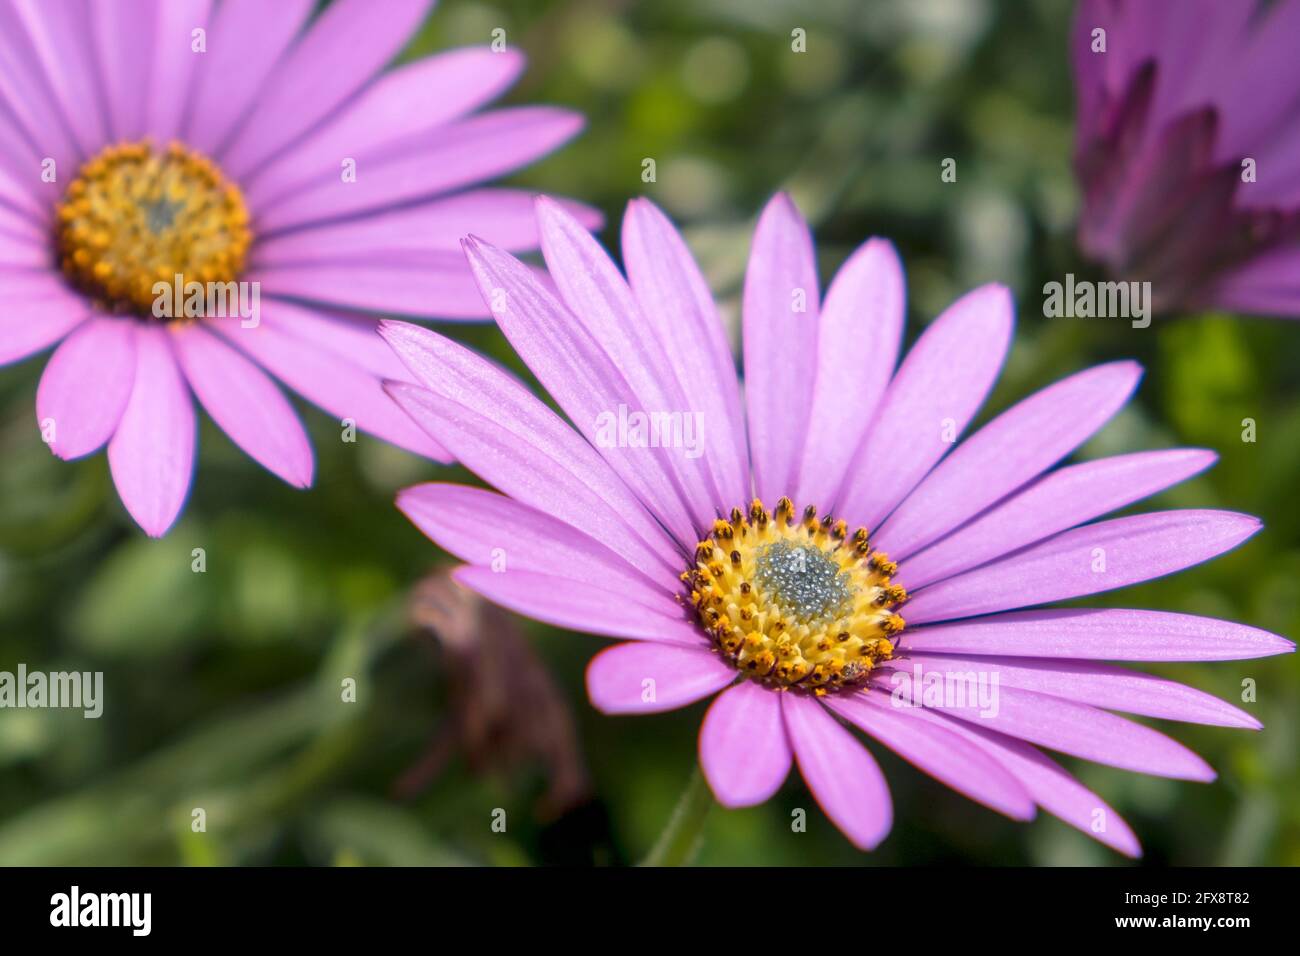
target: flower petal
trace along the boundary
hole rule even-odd
[[[179,330],[173,340],[179,362],[193,391],[218,426],[253,459],[290,485],[304,489],[313,483],[314,457],[309,440],[296,411],[271,379],[240,353],[198,325]]]
[[[252,110],[219,158],[223,168],[239,181],[335,111],[396,55],[428,13],[432,0],[388,0],[380,17],[369,0],[338,0],[327,7],[288,51],[263,83]]]
[[[524,570],[589,583],[633,597],[648,606],[660,606],[666,613],[673,610],[669,588],[655,581],[595,539],[556,518],[500,494],[468,486],[445,483],[427,483],[402,490],[397,497],[397,507],[434,542],[463,561],[476,566],[490,566],[495,570]],[[676,590],[676,578],[667,579]]]
[[[700,730],[699,755],[702,771],[718,802],[730,809],[761,804],[778,791],[788,775],[793,760],[781,712],[780,695],[749,680],[743,680],[718,696],[706,713]]]
[[[598,653],[587,666],[586,679],[589,698],[596,709],[606,714],[641,714],[665,712],[689,705],[713,694],[733,681],[737,673],[708,650],[642,642],[617,644]]]
[[[101,94],[107,106],[112,136],[116,141],[130,141],[140,139],[145,131],[146,98],[156,46],[159,17],[158,5],[152,0],[122,0],[114,3],[89,3],[88,26],[96,46],[96,55],[99,66]]]
[[[457,253],[430,251],[405,253],[383,261],[354,258],[348,261],[303,263],[297,265],[265,266],[249,273],[247,281],[259,283],[267,295],[321,304],[327,308],[353,309],[373,313],[457,319],[470,318],[487,319],[489,313],[463,257]]]
[[[510,497],[550,514],[583,531],[625,557],[632,565],[676,576],[682,568],[685,556],[594,448],[512,376],[461,345],[431,331],[408,324],[384,322],[379,331],[430,394],[389,386],[389,392],[416,421],[440,434],[460,462]]]
[[[709,646],[701,631],[679,609],[663,606],[651,607],[613,591],[591,584],[522,570],[499,572],[484,567],[462,566],[453,573],[457,581],[494,603],[514,612],[557,627],[602,636],[669,644],[706,650]]]
[[[933,723],[912,719],[913,709],[892,707],[878,692],[827,697],[827,706],[918,768],[959,793],[995,811],[1017,820],[1030,820],[1036,815],[1034,802],[1018,781],[993,759],[969,747],[960,737]]]
[[[364,163],[358,159],[354,179],[343,180],[340,163],[349,156],[336,158],[328,173],[312,179],[310,183],[259,207],[257,223],[263,234],[415,201],[486,181],[526,165],[558,148],[579,133],[584,122],[580,113],[549,106],[522,106],[496,110],[466,118],[379,153]]]
[[[743,341],[745,392],[750,450],[756,494],[771,507],[793,488],[809,418],[817,363],[819,286],[811,234],[805,221],[787,194],[779,193],[767,204],[756,226],[746,273],[743,300]]]
[[[524,55],[514,50],[494,51],[486,46],[461,48],[425,57],[382,74],[345,107],[341,114],[267,164],[253,171],[247,180],[246,194],[252,208],[261,208],[323,177],[338,178],[342,158],[351,157],[360,165],[418,135],[425,134],[495,98],[517,79],[524,66]],[[411,104],[420,103],[420,109],[413,116]]]
[[[9,204],[2,171],[0,171],[0,229],[6,241],[26,242],[30,246],[42,248],[46,253],[41,267],[49,270],[52,265],[48,247],[49,240],[47,228],[26,209]],[[29,253],[21,252],[19,261]]]
[[[92,307],[79,297],[55,288],[45,289],[35,285],[30,291],[13,292],[6,288],[6,300],[0,310],[0,365],[19,361],[45,349],[61,339],[88,318]]]
[[[1008,289],[988,284],[962,296],[929,326],[909,352],[887,389],[876,416],[852,462],[835,511],[853,526],[876,527],[928,473],[978,410],[996,378],[1009,345],[1013,322],[1013,306]]]
[[[622,251],[629,282],[640,309],[641,318],[658,333],[658,341],[690,405],[700,410],[703,426],[703,462],[709,473],[716,502],[745,503],[750,493],[748,452],[736,367],[713,297],[690,251],[668,218],[647,199],[631,200],[622,228]]]
[[[1197,755],[1174,740],[1146,726],[1097,708],[1033,691],[999,685],[992,676],[995,668],[987,667],[973,675],[976,685],[966,680],[954,682],[901,668],[877,679],[895,705],[932,709],[980,726],[1084,759],[1136,772],[1204,782],[1214,780],[1215,772]]]
[[[381,212],[376,215],[313,226],[260,240],[253,250],[252,270],[273,266],[298,266],[322,262],[355,262],[361,249],[369,257],[381,259],[421,252],[454,252],[468,275],[460,240],[471,231],[506,251],[537,249],[540,239],[534,207],[534,194],[523,190],[486,188],[465,191],[407,208]],[[563,206],[587,229],[598,229],[603,220],[598,210],[572,200],[562,200]]]
[[[678,413],[681,429],[657,441],[661,460],[698,529],[706,528],[717,515],[720,505],[705,462],[700,457],[705,448],[690,439],[687,428],[693,426],[694,439],[701,439],[707,428],[705,410],[683,390],[665,353],[669,345],[658,338],[656,328],[644,319],[627,282],[599,243],[576,221],[551,200],[539,196],[537,206],[543,252],[549,272],[571,313],[590,335],[609,363],[621,372],[629,387],[629,409],[646,415]],[[604,410],[613,417],[621,409],[612,407]]]
[[[7,231],[0,231],[0,268],[6,271],[15,270],[44,270],[50,267],[50,253],[47,243],[26,235],[15,235]]]
[[[414,382],[414,378],[379,334],[377,320],[353,314],[303,308],[276,300],[271,315],[267,318],[278,330],[358,366],[379,379]]]
[[[144,129],[155,143],[166,143],[178,138],[192,86],[192,81],[202,59],[193,48],[195,30],[207,30],[214,0],[169,0],[157,6],[157,29],[150,80],[146,92]]]
[[[1209,467],[1218,458],[1213,452],[1196,449],[1172,449],[1116,456],[1082,463],[1054,471],[903,562],[899,582],[912,591],[970,569],[1152,495]]]
[[[198,59],[192,103],[184,122],[182,138],[192,146],[210,155],[217,154],[252,108],[257,97],[266,91],[268,78],[306,23],[314,6],[314,0],[278,0],[269,4],[262,0],[225,0],[217,6],[207,37],[207,51]]]
[[[49,445],[53,453],[66,460],[81,457],[99,449],[109,440],[117,426],[131,393],[135,375],[136,347],[132,321],[116,318],[91,318],[66,337],[53,354],[41,377],[36,400],[37,420],[44,434],[48,425],[54,426]]]
[[[902,266],[891,243],[874,237],[858,248],[837,273],[823,302],[819,320],[817,365],[811,409],[795,500],[800,503],[831,502],[842,484],[854,454],[886,388],[897,361],[904,321],[905,286]]]
[[[1141,375],[1141,367],[1133,362],[1116,362],[1091,368],[1062,380],[1021,401],[965,440],[921,482],[882,526],[874,544],[900,562],[1034,478],[1075,449],[1106,423],[1128,400]]]
[[[45,75],[44,65],[38,46],[43,41],[39,34],[29,33],[29,25],[41,16],[33,10],[8,3],[0,7],[0,109],[14,132],[20,131],[24,142],[20,144],[9,139],[10,130],[3,130],[6,140],[0,150],[14,156],[28,148],[35,149],[39,161],[26,166],[27,174],[34,184],[40,182],[50,192],[61,192],[61,188],[49,180],[42,165],[47,158],[54,160],[54,170],[61,172],[75,168],[78,158],[78,146],[69,132],[69,125],[64,118],[62,106]],[[24,171],[20,166],[13,171],[21,176]],[[141,25],[141,32],[147,31],[148,23]],[[84,23],[78,27],[84,31]]]
[[[379,378],[368,371],[362,361],[349,360],[324,344],[318,344],[284,330],[285,323],[276,317],[302,310],[286,302],[272,301],[261,304],[262,317],[258,326],[245,328],[241,323],[211,323],[213,328],[290,388],[334,416],[397,446],[439,461],[450,461],[447,451],[421,430],[385,394]]]
[[[802,776],[823,811],[854,845],[863,850],[873,850],[890,832],[893,818],[892,803],[887,784],[878,766],[865,747],[843,727],[814,698],[792,693],[780,695],[783,716],[789,739]]]
[[[577,319],[543,287],[521,262],[489,245],[470,238],[464,245],[484,299],[495,304],[494,317],[513,347],[574,424],[626,484],[684,548],[693,548],[699,537],[665,457],[667,449],[634,446],[605,434],[600,425],[622,405],[637,410],[640,401],[623,373]]]
[[[1089,836],[1129,857],[1141,857],[1140,844],[1132,831],[1118,813],[1049,758],[1033,747],[1019,740],[926,710],[915,710],[914,716],[947,729],[993,757],[1015,777],[1040,807]]]
[[[903,612],[909,623],[947,620],[1048,603],[1106,591],[1157,578],[1211,559],[1239,545],[1262,527],[1257,518],[1233,512],[1189,509],[1128,516],[1075,528],[997,562],[926,587],[908,601]]]
[[[999,657],[995,656],[959,657],[929,654],[913,654],[912,663],[928,672],[936,672],[961,678],[966,675],[982,674],[996,676],[1000,686],[1014,687],[1085,703],[1099,708],[1164,719],[1218,726],[1258,729],[1263,725],[1248,713],[1200,690],[1152,675],[1116,666],[1083,661]]]
[[[60,116],[67,121],[69,130],[83,157],[111,139],[98,99],[100,83],[91,46],[91,37],[85,27],[90,15],[83,0],[60,3],[41,3],[36,0],[23,0],[8,5],[23,23],[39,65],[37,72],[46,79],[58,104]]]
[[[907,628],[902,639],[905,649],[925,652],[986,654],[1081,659],[1153,661],[1201,661],[1249,659],[1294,652],[1294,643],[1271,633],[1241,624],[1183,614],[1146,610],[1073,608],[1013,612],[969,620]]]
[[[183,506],[190,487],[194,464],[196,420],[192,399],[176,362],[167,330],[141,324],[135,330],[137,363],[131,395],[107,449],[111,473],[125,508],[148,535],[159,538],[171,527]]]

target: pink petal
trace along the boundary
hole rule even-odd
[[[247,194],[251,205],[258,209],[324,176],[337,179],[343,157],[351,157],[361,165],[492,100],[516,80],[524,65],[523,55],[511,49],[496,52],[487,47],[468,47],[418,59],[384,74],[347,105],[343,113],[263,167],[251,172]],[[422,104],[418,112],[412,113],[412,103]]]
[[[112,477],[125,508],[148,535],[159,538],[171,527],[181,510],[189,490],[194,464],[196,421],[191,397],[175,360],[166,330],[140,323],[135,330],[137,357],[136,372],[130,399],[107,449]]]
[[[52,453],[69,460],[95,452],[109,440],[118,424],[131,393],[135,375],[136,355],[134,324],[130,319],[92,318],[81,325],[59,345],[43,372],[37,393],[36,407],[38,424],[44,433],[47,423],[53,424],[53,438],[49,443]]]
[[[397,508],[438,545],[466,563],[501,570],[529,571],[592,584],[624,594],[670,615],[676,611],[671,595],[679,588],[676,578],[656,582],[595,539],[556,518],[507,497],[481,489],[446,483],[427,483],[402,490],[397,497]]]
[[[751,460],[757,495],[771,506],[793,488],[810,411],[818,354],[819,287],[811,233],[789,196],[780,192],[767,204],[756,226],[745,281],[743,301],[743,340],[745,392]]]
[[[191,90],[194,73],[198,72],[201,60],[209,53],[195,53],[193,31],[199,28],[206,31],[213,4],[211,0],[169,0],[158,5],[154,60],[151,66],[152,74],[146,95],[145,128],[156,143],[166,143],[178,137]]]
[[[1194,449],[1171,449],[1110,457],[1074,465],[1052,472],[907,560],[900,571],[899,582],[913,590],[964,571],[1125,506],[1186,479],[1210,466],[1218,457],[1212,452]]]
[[[1211,695],[1179,683],[1125,668],[1085,661],[993,657],[958,657],[916,653],[910,660],[927,670],[960,675],[973,673],[996,674],[1000,686],[1014,687],[1089,704],[1095,707],[1152,717],[1210,725],[1258,729],[1263,725],[1251,715]]]
[[[51,254],[47,240],[43,241],[29,235],[16,235],[6,231],[0,231],[0,268],[6,271],[13,270],[48,270],[51,265]]]
[[[534,207],[534,194],[523,190],[484,188],[462,192],[408,208],[382,212],[372,216],[319,225],[276,235],[259,242],[253,251],[252,269],[274,266],[298,266],[323,262],[355,261],[360,248],[369,257],[381,259],[413,253],[454,252],[465,266],[460,240],[471,231],[506,251],[537,249],[540,239]],[[597,229],[603,221],[599,211],[572,200],[562,200],[562,206],[586,228]]]
[[[10,210],[44,229],[50,221],[54,202],[58,200],[58,194],[54,188],[57,184],[41,184],[39,178],[30,175],[30,159],[17,164],[7,156],[4,149],[0,146],[0,203]],[[19,135],[16,131],[12,131],[0,116],[0,135]]]
[[[449,318],[489,318],[489,313],[462,255],[449,252],[411,252],[382,261],[361,259],[355,256],[349,261],[304,263],[297,265],[266,266],[249,273],[248,281],[259,282],[266,295],[318,303],[328,308],[343,308],[383,314]]]
[[[684,548],[695,546],[698,535],[663,454],[670,449],[626,447],[620,442],[602,441],[597,423],[616,413],[621,404],[639,410],[638,399],[622,372],[578,320],[541,285],[522,263],[482,242],[471,239],[466,241],[466,252],[485,300],[498,306],[493,316],[513,347],[574,424],[626,484]]]
[[[1022,741],[925,710],[916,710],[914,716],[950,731],[991,756],[1006,768],[1020,783],[1038,805],[1065,822],[1102,843],[1130,857],[1141,857],[1141,849],[1137,838],[1119,814],[1095,794],[1084,787],[1052,760]]]
[[[414,381],[413,377],[379,334],[377,320],[355,314],[331,312],[305,308],[277,301],[272,314],[268,319],[278,330],[357,365],[377,378],[384,380]]]
[[[646,322],[626,281],[597,241],[576,221],[551,200],[539,196],[537,206],[543,253],[551,276],[574,317],[586,329],[609,363],[620,370],[628,385],[628,409],[645,413],[675,412],[701,423],[699,437],[705,433],[705,411],[681,387],[665,351],[681,344],[661,341],[654,327]],[[685,446],[657,450],[673,484],[677,486],[697,528],[707,527],[718,514],[719,502],[702,454],[707,450],[701,445],[693,450]]]
[[[62,192],[60,184],[42,182],[41,161],[48,157],[54,160],[59,182],[66,182],[78,162],[78,148],[68,131],[62,112],[62,107],[44,76],[45,68],[38,50],[39,36],[29,35],[28,27],[38,15],[32,10],[7,3],[0,6],[0,102],[4,107],[0,110],[16,130],[21,130],[24,143],[20,146],[6,137],[2,149],[14,154],[26,147],[36,149],[37,162],[15,168],[15,173],[29,175],[34,185],[40,183],[47,192]]]
[[[1075,528],[1002,560],[924,588],[903,607],[906,621],[914,623],[947,620],[1048,603],[1105,591],[1152,579],[1198,564],[1236,547],[1260,529],[1259,519],[1231,512],[1188,509],[1123,517]]]
[[[121,0],[113,3],[89,3],[89,18],[83,29],[88,26],[95,43],[103,99],[107,106],[112,136],[117,141],[138,140],[145,132],[146,98],[156,46],[160,15],[157,3],[152,0]]]
[[[922,481],[882,526],[874,543],[898,562],[904,559],[1042,473],[1089,438],[1127,402],[1141,375],[1141,367],[1132,362],[1117,362],[1088,369],[1049,386],[1012,407],[964,441]]]
[[[852,458],[892,375],[899,351],[904,321],[905,286],[902,266],[891,243],[874,237],[858,248],[837,273],[822,304],[817,344],[818,354],[811,410],[798,477],[796,503],[830,504],[840,488]]]
[[[989,284],[964,295],[929,326],[909,352],[890,383],[850,468],[835,511],[854,526],[876,527],[915,486],[945,453],[978,410],[996,378],[1010,342],[1014,311],[1009,291],[1003,287]]]
[[[16,292],[6,289],[5,302],[0,311],[0,365],[19,361],[45,349],[61,339],[85,320],[91,313],[91,306],[80,298],[55,288],[44,290],[39,288],[32,291]]]
[[[842,833],[860,850],[873,850],[888,834],[892,826],[892,803],[887,784],[878,766],[865,747],[837,722],[815,699],[796,693],[784,693],[780,699],[787,733],[802,776],[822,809]]]
[[[677,645],[702,650],[708,650],[707,639],[695,624],[687,619],[681,609],[667,608],[659,601],[652,607],[600,586],[523,570],[498,572],[486,567],[462,566],[454,572],[454,579],[490,601],[516,613],[557,627],[602,636]]]
[[[748,680],[743,680],[720,694],[707,711],[700,731],[699,756],[702,771],[719,804],[731,808],[753,806],[764,802],[779,790],[791,769],[792,755],[782,718],[779,694]]]
[[[458,460],[507,495],[580,529],[617,552],[635,566],[674,576],[681,571],[684,555],[598,453],[515,378],[464,347],[436,333],[409,324],[382,323],[381,333],[430,394],[389,385],[389,392],[409,415],[441,436]]]
[[[896,706],[921,705],[967,722],[1084,759],[1140,773],[1206,782],[1214,779],[1215,773],[1201,758],[1181,744],[1148,727],[1094,707],[1032,691],[994,684],[995,665],[974,671],[972,677],[982,683],[945,680],[938,671],[928,677],[922,658],[900,663],[887,680],[882,676],[879,685]],[[978,699],[979,688],[983,686],[986,699]]]
[[[296,411],[271,379],[241,354],[199,326],[179,330],[173,340],[181,367],[193,391],[218,426],[253,459],[286,482],[300,488],[310,487],[313,479],[314,457],[309,440]]]
[[[91,39],[85,27],[90,15],[84,0],[56,3],[42,2],[38,0],[20,0],[10,5],[15,15],[23,21],[34,53],[40,63],[37,72],[47,80],[59,107],[59,115],[66,119],[81,156],[87,156],[110,138],[103,113],[99,108],[84,108],[85,104],[97,103],[99,80],[91,47]]]
[[[31,245],[44,247],[46,254],[43,267],[49,270],[53,265],[48,246],[49,238],[48,230],[39,219],[33,217],[28,210],[7,204],[4,183],[0,179],[0,229],[6,240],[24,240]]]
[[[388,0],[380,17],[369,0],[338,0],[325,9],[300,39],[290,48],[263,85],[252,111],[220,158],[223,168],[240,180],[334,112],[396,55],[426,16],[432,0]]]
[[[266,91],[268,78],[307,21],[314,5],[313,0],[277,0],[273,4],[261,0],[225,0],[217,6],[207,38],[207,53],[201,54],[194,79],[194,92],[182,138],[192,146],[210,155],[216,154],[254,104],[255,99]]]
[[[829,696],[825,702],[830,709],[888,747],[916,767],[963,795],[1013,819],[1028,820],[1035,816],[1035,804],[1021,785],[999,764],[986,755],[972,750],[960,737],[933,723],[913,719],[914,709],[892,707],[881,693]]]
[[[285,331],[277,317],[299,309],[285,302],[273,301],[262,304],[262,321],[256,327],[246,328],[235,322],[214,322],[211,327],[286,385],[343,422],[355,423],[355,427],[403,448],[440,461],[451,460],[446,451],[416,426],[385,394],[379,378],[368,371],[363,362],[350,360],[329,348]]]
[[[586,679],[589,698],[596,709],[606,714],[641,714],[665,712],[689,705],[715,693],[735,680],[736,672],[708,650],[637,642],[614,645],[597,654],[588,665]]]
[[[1158,611],[1113,609],[1052,609],[1009,613],[969,620],[907,628],[902,639],[904,648],[918,651],[1111,660],[1164,661],[1198,661],[1249,659],[1293,652],[1295,643],[1268,632],[1233,622]]]
[[[631,200],[622,225],[622,250],[629,281],[643,320],[656,332],[665,357],[691,406],[699,409],[704,423],[702,463],[708,472],[714,499],[719,506],[730,501],[742,506],[749,496],[750,487],[747,445],[735,362],[710,290],[684,241],[664,214],[647,199]]]
[[[582,130],[582,115],[555,107],[525,106],[497,110],[470,117],[403,143],[400,148],[381,152],[366,161],[351,154],[336,158],[329,172],[313,179],[311,183],[258,207],[258,229],[265,233],[416,201],[492,179],[529,164],[558,148]],[[343,158],[357,159],[355,180],[345,181],[341,175]]]

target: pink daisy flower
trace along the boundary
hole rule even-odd
[[[1076,165],[1083,195],[1078,241],[1085,254],[1124,279],[1149,281],[1157,308],[1217,308],[1291,317],[1300,317],[1300,116],[1295,93],[1300,67],[1294,48],[1300,29],[1300,0],[1083,0],[1075,15],[1072,56],[1078,103]]]
[[[506,337],[572,423],[572,427],[507,373],[444,337],[408,324],[382,323],[380,330],[417,380],[387,387],[410,416],[499,492],[437,482],[404,490],[397,504],[424,533],[462,561],[457,580],[506,608],[557,626],[626,640],[596,655],[586,675],[591,701],[606,714],[641,714],[675,709],[714,695],[698,739],[701,766],[716,798],[728,808],[758,804],[779,789],[794,763],[829,819],[859,848],[873,848],[890,832],[889,788],[857,729],[954,789],[1012,818],[1027,820],[1041,807],[1124,854],[1139,854],[1138,840],[1118,816],[1039,748],[1148,774],[1208,782],[1215,772],[1181,743],[1113,711],[1224,726],[1259,727],[1253,716],[1196,689],[1100,661],[1192,661],[1257,657],[1291,651],[1289,640],[1240,624],[1152,610],[1028,609],[1134,584],[1202,562],[1241,544],[1261,527],[1255,518],[1225,511],[1185,510],[1094,520],[1188,478],[1212,464],[1213,452],[1181,449],[1135,453],[1055,468],[1128,402],[1141,371],[1123,360],[1087,369],[1029,396],[957,444],[994,383],[1013,335],[1009,291],[988,285],[963,296],[927,328],[897,368],[904,320],[904,276],[891,244],[873,238],[852,254],[821,298],[811,236],[789,198],[777,196],[758,222],[743,292],[744,393],[707,285],[674,227],[649,201],[633,201],[622,226],[626,279],[588,232],[552,201],[538,200],[542,249],[559,298],[510,255],[477,238],[464,243],[477,279]]]
[[[69,460],[107,447],[112,476],[126,509],[149,535],[163,535],[182,509],[195,463],[196,419],[191,392],[225,433],[252,458],[293,486],[311,485],[315,463],[304,427],[273,377],[344,422],[418,453],[446,460],[446,451],[412,424],[381,391],[380,380],[406,374],[358,311],[453,319],[488,317],[456,241],[471,225],[511,249],[534,249],[537,239],[529,194],[475,186],[549,153],[579,131],[581,117],[549,106],[474,112],[509,86],[524,67],[518,52],[458,49],[381,72],[425,19],[432,0],[338,0],[312,20],[313,0],[114,0],[15,0],[0,6],[0,362],[16,362],[57,344],[37,390],[37,421],[54,454]],[[156,308],[178,275],[183,296]],[[206,292],[187,315],[190,281]],[[593,211],[573,207],[584,222],[597,223]],[[212,310],[212,289],[229,298]]]

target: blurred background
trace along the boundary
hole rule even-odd
[[[98,721],[67,711],[0,710],[0,864],[228,864],[631,863],[646,855],[691,774],[702,706],[651,718],[602,718],[585,701],[583,667],[604,643],[478,607],[438,575],[450,562],[391,506],[396,489],[423,480],[466,480],[462,470],[436,466],[365,437],[346,445],[330,417],[305,407],[318,458],[316,489],[297,493],[254,465],[204,419],[196,484],[182,520],[164,541],[146,540],[120,508],[102,455],[67,465],[50,455],[34,427],[33,397],[42,362],[33,360],[0,377],[0,669],[104,671],[105,711]],[[1228,508],[1261,515],[1266,529],[1238,551],[1193,570],[1095,601],[1231,618],[1293,637],[1299,634],[1300,327],[1288,322],[1209,314],[1167,317],[1142,330],[1123,321],[1042,318],[1043,283],[1092,275],[1073,250],[1072,95],[1066,52],[1070,5],[1056,0],[663,0],[443,1],[403,57],[489,41],[496,27],[529,55],[529,69],[508,101],[568,104],[589,117],[581,139],[514,179],[517,185],[574,196],[602,208],[614,247],[624,202],[637,193],[653,197],[685,230],[733,327],[753,217],[774,190],[788,188],[815,226],[823,285],[856,244],[873,234],[894,240],[908,269],[909,341],[960,292],[989,279],[1011,284],[1020,312],[1015,348],[981,422],[1033,389],[1093,362],[1134,356],[1148,368],[1137,398],[1080,457],[1175,445],[1211,446],[1223,457],[1212,471],[1143,505]],[[1300,864],[1300,801],[1296,801],[1300,665],[1295,657],[1147,668],[1237,701],[1246,678],[1256,682],[1262,733],[1164,724],[1221,772],[1212,786],[1169,781],[1065,761],[1138,831],[1149,864]],[[1125,864],[1125,860],[1049,816],[1017,825],[965,800],[874,746],[894,792],[896,827],[877,853],[858,854],[820,813],[796,776],[766,806],[710,813],[698,861],[710,864]],[[515,365],[494,329],[460,327],[450,333]],[[808,832],[791,833],[791,811],[808,808]],[[940,181],[943,159],[956,159],[957,182]],[[356,703],[341,702],[341,681],[356,679]],[[1257,441],[1242,442],[1242,419],[1257,421]],[[806,31],[806,53],[792,52],[792,30]],[[192,832],[193,809],[204,809],[207,832]],[[644,159],[655,159],[655,182],[642,182]],[[194,548],[203,548],[207,571],[193,572]]]

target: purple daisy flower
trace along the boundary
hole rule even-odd
[[[386,386],[411,417],[500,493],[438,482],[402,491],[398,506],[435,542],[464,562],[456,579],[497,604],[553,625],[627,640],[595,656],[586,678],[593,705],[611,715],[666,711],[718,694],[705,715],[698,745],[703,772],[718,800],[730,808],[762,803],[781,786],[794,762],[827,815],[858,848],[874,848],[892,827],[891,797],[877,764],[849,728],[854,726],[959,792],[1015,819],[1030,819],[1038,805],[1125,854],[1140,850],[1124,821],[1038,748],[1149,774],[1208,782],[1215,772],[1182,744],[1112,711],[1225,726],[1259,727],[1253,716],[1195,689],[1097,660],[1191,661],[1256,657],[1291,651],[1290,641],[1242,624],[1147,610],[1025,609],[1122,587],[1181,570],[1235,547],[1260,529],[1256,518],[1224,511],[1185,510],[1094,520],[1199,473],[1215,460],[1211,451],[1179,449],[1128,454],[1053,469],[1127,403],[1141,372],[1131,361],[1083,370],[1024,399],[957,444],[994,382],[1012,338],[1012,302],[1006,288],[985,286],[962,297],[928,327],[896,369],[904,321],[904,276],[891,244],[873,238],[852,254],[821,298],[810,232],[788,197],[777,196],[758,222],[743,292],[744,394],[708,287],[676,230],[650,202],[633,201],[622,226],[626,279],[588,232],[551,200],[538,200],[542,248],[558,297],[511,255],[473,238],[466,252],[502,331],[574,427],[503,370],[435,333],[399,322],[379,328],[417,381]]]
[[[1300,30],[1300,0],[1083,0],[1075,17],[1072,55],[1078,102],[1076,166],[1084,198],[1078,238],[1083,252],[1123,279],[1150,281],[1156,308],[1218,308],[1291,317],[1300,316],[1300,106],[1297,102],[1295,39]]]
[[[545,156],[580,130],[579,115],[545,106],[474,112],[513,83],[524,65],[518,52],[464,47],[381,72],[424,20],[432,0],[336,1],[312,21],[313,0],[114,0],[15,0],[0,7],[0,364],[18,361],[57,344],[36,394],[38,423],[53,453],[70,460],[107,446],[113,479],[128,511],[149,535],[163,535],[182,509],[193,471],[196,421],[191,393],[238,446],[281,479],[303,488],[313,481],[314,459],[303,424],[271,376],[345,422],[405,448],[439,459],[448,454],[390,403],[379,383],[406,373],[358,311],[460,320],[489,316],[456,242],[472,225],[509,249],[532,249],[538,241],[529,193],[472,186]],[[575,215],[594,225],[600,217],[575,204]],[[190,301],[190,282],[207,294]]]

